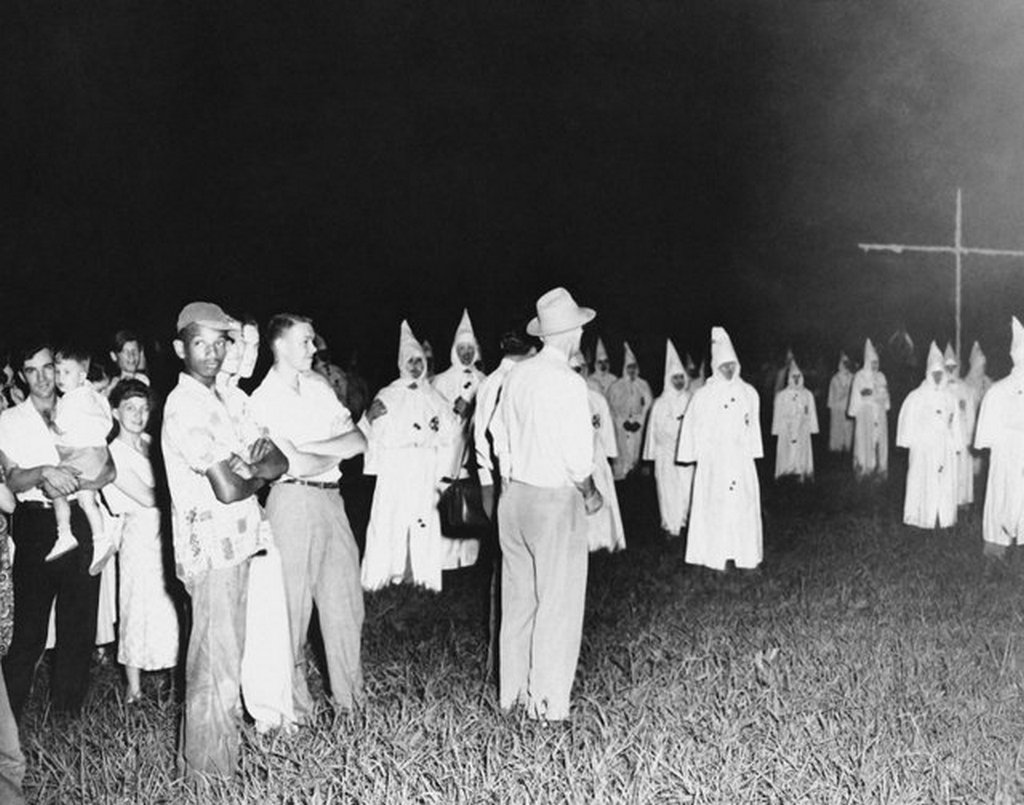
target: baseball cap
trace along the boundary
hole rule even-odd
[[[180,332],[190,325],[195,324],[226,331],[238,328],[238,322],[224,312],[222,308],[213,303],[197,301],[185,305],[179,314],[177,321],[176,331]]]

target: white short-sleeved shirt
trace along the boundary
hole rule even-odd
[[[272,439],[280,437],[297,446],[338,437],[355,429],[350,413],[340,402],[328,382],[319,374],[309,372],[298,375],[298,391],[290,387],[276,370],[271,369],[249,399],[255,421],[267,431]],[[302,479],[319,482],[335,482],[342,476],[339,467],[333,467],[323,473]],[[295,476],[288,474],[286,478]]]
[[[591,475],[593,467],[593,428],[585,381],[569,367],[567,357],[548,344],[537,355],[518,363],[506,377],[497,411],[491,423],[491,429],[502,474],[508,474],[512,480],[539,487],[558,488],[581,483]]]
[[[0,449],[15,466],[25,469],[41,466],[57,466],[60,462],[54,435],[30,398],[23,402],[4,411],[0,416]],[[16,494],[17,499],[22,502],[45,502],[49,500],[37,486]]]
[[[162,451],[172,503],[174,548],[177,574],[183,580],[213,569],[229,568],[241,563],[258,551],[270,534],[261,524],[262,512],[254,495],[228,505],[217,500],[206,473],[214,465],[236,454],[249,462],[249,448],[262,434],[249,411],[248,399],[244,392],[234,387],[217,390],[208,387],[183,372],[165,403],[162,434]]]

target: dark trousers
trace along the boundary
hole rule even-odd
[[[14,596],[14,628],[11,646],[3,663],[3,672],[14,716],[19,720],[29,695],[36,667],[45,649],[50,609],[56,596],[56,648],[50,686],[51,702],[55,710],[77,714],[83,703],[88,685],[90,661],[95,641],[99,579],[88,574],[92,551],[92,538],[87,518],[79,506],[72,505],[72,529],[80,547],[51,562],[43,561],[56,539],[56,520],[52,509],[22,503],[14,513],[12,533],[16,547],[13,568]]]

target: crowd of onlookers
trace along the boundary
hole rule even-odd
[[[358,371],[341,369],[309,317],[279,313],[261,330],[255,321],[233,318],[216,304],[194,301],[180,310],[171,347],[153,362],[139,334],[118,330],[104,356],[39,340],[0,358],[0,651],[6,652],[0,689],[0,794],[16,790],[25,771],[16,732],[44,649],[55,648],[48,692],[54,709],[76,714],[85,700],[93,654],[115,644],[128,706],[145,696],[142,673],[185,667],[180,763],[184,773],[231,774],[237,765],[241,700],[260,729],[296,730],[324,706],[346,712],[364,700],[360,649],[364,592],[403,582],[440,591],[443,571],[475,565],[488,535],[496,570],[492,605],[502,613],[499,680],[503,707],[524,704],[535,718],[565,719],[582,622],[586,551],[623,549],[627,543],[615,487],[652,461],[662,529],[669,539],[687,535],[686,562],[716,569],[756,569],[762,560],[760,488],[754,461],[763,455],[759,393],[741,378],[739,358],[725,329],[712,328],[708,373],[667,340],[661,390],[655,398],[628,343],[623,345],[622,377],[612,374],[606,345],[598,337],[591,362],[580,351],[583,328],[596,315],[559,288],[539,298],[536,318],[501,337],[501,362],[487,375],[467,310],[454,331],[448,369],[434,373],[432,352],[404,320],[399,329],[395,379],[373,394]],[[955,523],[956,508],[972,502],[978,450],[992,448],[995,478],[1020,470],[1013,397],[1024,392],[1024,330],[1014,318],[1011,376],[993,386],[977,343],[964,377],[954,350],[929,350],[925,379],[902,406],[895,442],[911,450],[905,522],[928,529]],[[870,339],[858,372],[844,354],[820,401],[829,412],[829,451],[850,454],[857,478],[884,478],[888,470],[890,388]],[[776,438],[776,477],[812,481],[818,404],[793,353],[768,373],[771,432]],[[997,492],[986,499],[985,551],[999,556],[1018,527],[1018,492]],[[328,701],[315,702],[306,684],[306,639],[315,605],[323,638]],[[363,508],[341,490],[364,474],[374,477]],[[253,377],[262,344],[272,363],[262,377]],[[259,624],[260,641],[245,640],[248,623]],[[366,543],[356,543],[354,513]]]

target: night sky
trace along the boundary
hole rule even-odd
[[[953,337],[951,257],[863,255],[857,241],[951,243],[956,186],[964,188],[967,244],[1024,249],[1024,4],[1018,0],[885,2],[809,0],[498,2],[486,0],[348,0],[328,2],[17,2],[0,11],[0,311],[6,343],[39,326],[92,341],[126,324],[167,340],[181,304],[202,297],[262,320],[281,309],[310,314],[340,354],[356,347],[370,376],[383,382],[393,373],[400,318],[437,346],[442,368],[462,306],[468,306],[491,366],[498,332],[529,316],[536,296],[559,283],[600,312],[596,326],[619,361],[622,338],[634,345],[644,374],[659,384],[666,334],[685,352],[705,349],[710,325],[727,326],[747,367],[790,343],[803,355],[859,347],[866,335],[882,340],[904,319],[920,350]],[[975,259],[965,269],[965,343],[981,337],[996,375],[1005,367],[1010,313],[1024,314],[1024,261]]]

